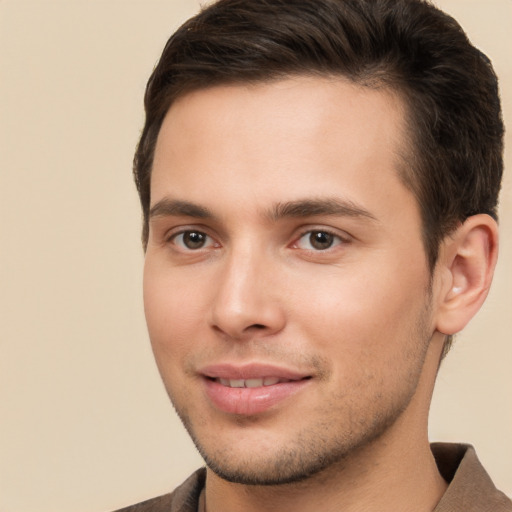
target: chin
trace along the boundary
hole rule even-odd
[[[209,456],[207,454],[201,453],[208,468],[221,478],[233,483],[256,486],[271,486],[300,483],[322,473],[334,465],[339,466],[344,457],[338,453],[328,458],[324,457],[319,454],[310,454],[311,457],[306,458],[304,453],[300,456],[295,453],[274,453],[272,457],[267,460],[245,460],[237,464],[232,461]]]
[[[283,446],[267,438],[265,443],[256,450],[244,450],[243,443],[217,443],[211,438],[205,443],[198,439],[194,432],[185,424],[200,454],[211,471],[224,480],[234,483],[255,486],[274,486],[299,483],[318,478],[327,480],[330,475],[338,475],[361,451],[376,442],[393,424],[397,417],[388,417],[386,422],[374,422],[370,429],[356,433],[350,429],[351,435],[326,436],[322,438],[318,433],[318,429],[297,434]]]

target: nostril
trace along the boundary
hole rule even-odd
[[[265,325],[261,324],[254,324],[249,327],[250,328],[259,329],[257,330],[265,329]]]

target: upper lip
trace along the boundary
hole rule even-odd
[[[200,369],[199,373],[206,377],[213,379],[261,379],[267,377],[275,377],[280,379],[293,380],[300,380],[311,376],[309,374],[272,364],[251,363],[245,364],[238,364],[222,363],[208,365]]]

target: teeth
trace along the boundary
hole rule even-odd
[[[262,387],[264,382],[263,379],[248,379],[246,380],[245,381],[245,387],[249,388]]]
[[[217,379],[217,382],[220,382],[221,385],[233,388],[255,388],[265,386],[269,386],[277,384],[283,382],[289,382],[289,379],[280,379],[276,377],[267,377],[263,378],[243,379],[227,379],[221,378]]]

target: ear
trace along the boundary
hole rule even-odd
[[[436,268],[436,277],[439,278],[436,323],[436,329],[443,334],[451,335],[461,331],[480,308],[487,296],[491,283],[497,259],[498,249],[498,231],[496,221],[488,215],[480,214],[468,218],[456,231],[447,236],[440,246],[439,258]]]

